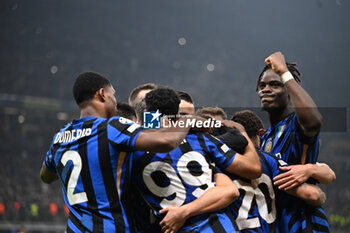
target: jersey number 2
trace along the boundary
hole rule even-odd
[[[73,165],[73,169],[69,178],[67,188],[67,197],[70,204],[71,205],[73,205],[89,201],[85,192],[75,193],[74,195],[74,193],[78,180],[82,167],[82,162],[80,156],[78,152],[71,150],[67,150],[63,155],[61,159],[61,163],[62,163],[64,167],[66,165],[68,161],[72,161]]]

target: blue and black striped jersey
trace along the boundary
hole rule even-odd
[[[126,119],[119,117],[113,117],[109,119],[99,118],[90,116],[70,122],[55,135],[45,160],[45,166],[50,171],[56,173],[62,184],[62,189],[65,202],[70,211],[67,227],[67,232],[133,232],[133,226],[130,225],[131,221],[129,211],[129,204],[130,175],[132,163],[131,152],[134,148],[136,139],[142,128],[138,125]]]
[[[286,162],[291,165],[297,164],[316,163],[319,151],[319,133],[313,137],[305,136],[297,120],[295,113],[292,113],[276,125],[268,129],[262,137],[262,143],[261,150],[272,153]],[[325,211],[320,207],[315,207],[307,204],[300,199],[282,192],[278,194],[276,200],[279,219],[279,226],[282,232],[288,233],[301,232],[307,233],[312,232],[329,232],[329,226]]]
[[[275,224],[276,216],[275,193],[273,182],[273,178],[279,174],[280,174],[279,166],[286,163],[280,160],[279,160],[273,155],[259,151],[258,152],[262,167],[262,174],[258,179],[248,180],[231,174],[230,176],[239,189],[240,193],[240,197],[236,200],[228,207],[235,219],[241,233],[256,232],[266,233],[271,232],[276,232],[276,222]]]
[[[281,233],[319,233],[330,232],[329,226],[326,214],[322,207],[316,207],[308,204],[302,200],[296,197],[292,196],[280,191],[276,196],[276,203],[278,216],[278,223]]]
[[[302,129],[297,120],[295,113],[292,113],[284,119],[274,126],[269,128],[262,137],[262,141],[261,150],[275,155],[291,165],[296,164],[316,163],[318,157],[319,149],[319,133],[313,137],[309,137],[305,136]]]
[[[228,167],[234,159],[236,153],[211,135],[202,133],[189,133],[181,145],[174,150],[168,153],[162,153],[134,152],[133,177],[135,183],[143,198],[154,213],[153,217],[159,221],[163,217],[157,211],[172,205],[180,206],[195,200],[201,196],[205,191],[215,186],[213,175],[221,171],[212,165],[212,161],[216,164],[220,164],[222,168]],[[180,232],[236,232],[236,227],[232,216],[226,209],[216,212],[198,215],[187,220]],[[150,215],[146,207],[142,217],[138,208],[137,221],[144,221],[150,219]],[[150,232],[150,230],[141,226],[140,232]],[[138,225],[143,225],[149,228],[152,222],[137,224]],[[136,206],[145,206],[136,204]]]

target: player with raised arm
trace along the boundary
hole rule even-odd
[[[211,158],[216,157],[224,166],[228,166],[233,159],[233,155],[225,145],[221,144],[209,135],[196,131],[190,131],[179,147],[168,153],[135,152],[134,161],[133,177],[137,188],[143,199],[139,200],[135,207],[142,206],[135,213],[135,219],[141,232],[160,232],[160,228],[166,232],[177,232],[180,228],[182,232],[236,232],[234,220],[226,209],[220,210],[232,202],[238,195],[238,190],[229,178],[211,164]],[[174,117],[170,120],[176,122],[179,109],[180,100],[176,92],[169,88],[158,88],[148,93],[145,98],[147,111],[158,111]],[[149,205],[153,218],[158,219],[155,223],[149,222]],[[144,199],[147,205],[142,203]]]
[[[274,154],[286,162],[290,165],[312,163],[316,163],[319,151],[319,133],[322,121],[322,117],[319,112],[316,105],[308,93],[299,85],[300,79],[300,73],[295,63],[286,63],[282,52],[275,52],[265,59],[266,65],[260,75],[257,84],[257,89],[263,111],[264,110],[268,112],[271,126],[262,137],[262,141],[261,150]],[[329,232],[329,225],[326,216],[326,214],[322,208],[316,208],[304,205],[302,201],[292,197],[281,200],[279,207],[281,216],[280,224],[283,228],[283,232]],[[296,173],[297,167],[290,167],[290,173]]]
[[[263,175],[259,178],[254,180],[246,180],[236,176],[234,181],[240,189],[241,197],[230,206],[230,210],[232,210],[235,217],[236,221],[242,232],[279,232],[279,224],[275,225],[275,221],[280,217],[276,213],[276,209],[275,202],[278,206],[275,199],[280,195],[284,197],[291,195],[298,197],[311,205],[322,205],[325,201],[325,195],[318,186],[304,183],[288,190],[287,193],[281,191],[274,187],[273,180],[277,177],[285,174],[281,170],[288,167],[286,163],[275,156],[261,151],[258,151],[262,166]],[[251,140],[258,149],[260,146],[260,137],[264,131],[263,125],[261,119],[253,112],[249,110],[245,110],[236,113],[232,116],[232,120],[241,124],[244,126]],[[326,167],[319,170],[318,178],[327,179],[328,175],[325,174]],[[310,168],[306,165],[299,165],[301,170],[307,170]],[[328,173],[334,173],[327,165]],[[329,179],[327,183],[331,181]]]
[[[57,179],[61,181],[64,200],[70,211],[67,226],[67,232],[134,232],[131,219],[129,204],[130,176],[132,161],[131,154],[132,150],[144,150],[158,152],[164,152],[171,151],[179,145],[188,133],[189,128],[170,128],[158,130],[145,130],[137,124],[121,117],[116,117],[116,102],[115,91],[109,80],[100,74],[93,72],[86,72],[79,75],[75,81],[73,88],[74,98],[80,109],[80,118],[65,125],[54,137],[39,174],[43,182],[51,183]]]

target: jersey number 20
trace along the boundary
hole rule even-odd
[[[236,219],[236,222],[240,230],[245,229],[252,229],[260,227],[261,225],[258,217],[248,218],[248,214],[251,208],[255,208],[251,206],[252,204],[254,196],[256,201],[257,207],[260,217],[266,221],[269,224],[274,222],[276,218],[275,196],[271,180],[266,174],[262,174],[258,179],[252,180],[252,184],[243,181],[238,179],[234,180],[234,184],[235,183],[239,189],[243,189],[246,192],[243,198],[242,203],[238,211],[238,215]],[[264,194],[258,186],[263,184],[267,186],[268,193]],[[272,200],[271,206],[269,207],[266,200],[265,195],[269,195]]]

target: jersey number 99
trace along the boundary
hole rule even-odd
[[[192,193],[193,196],[197,198],[201,196],[204,192],[210,188],[214,187],[214,183],[212,181],[212,171],[209,167],[209,165],[203,155],[198,152],[194,151],[190,151],[182,155],[176,164],[177,174],[174,168],[169,164],[165,162],[159,161],[151,162],[144,168],[143,173],[143,178],[144,182],[149,190],[155,195],[159,197],[164,197],[160,204],[161,208],[165,208],[172,205],[181,206],[185,202],[187,194],[184,186],[182,181],[186,182],[189,185],[198,187]],[[160,171],[164,173],[170,181],[168,186],[162,187],[156,184],[152,177],[152,172]],[[196,176],[192,174],[188,165],[192,161],[198,162],[201,167],[202,171],[200,175]],[[174,198],[170,200],[165,198],[173,195],[175,194]],[[207,184],[205,190],[199,187],[205,184]]]

